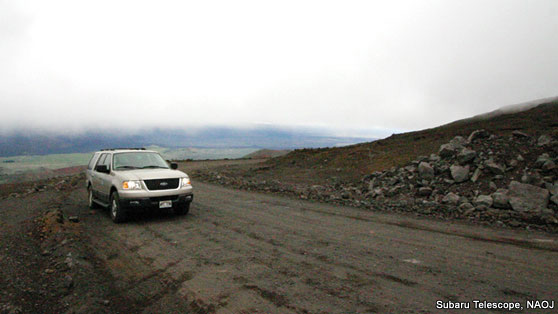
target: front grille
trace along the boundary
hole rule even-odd
[[[162,179],[144,180],[144,181],[146,185],[149,190],[163,190],[174,189],[178,188],[179,184],[179,178],[170,178],[168,179]]]

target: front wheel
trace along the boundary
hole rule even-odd
[[[110,199],[110,216],[114,223],[120,223],[125,221],[126,219],[126,215],[125,210],[121,207],[119,198],[118,194],[119,193],[115,191],[111,194]]]
[[[189,211],[190,206],[190,202],[187,203],[174,209],[175,214],[180,215],[186,215]]]

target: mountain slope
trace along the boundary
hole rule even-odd
[[[267,163],[274,172],[284,171],[285,176],[304,181],[317,181],[331,177],[335,177],[343,181],[352,181],[359,180],[365,175],[378,171],[405,164],[421,155],[429,155],[437,152],[440,146],[458,135],[466,137],[473,131],[479,129],[484,129],[495,135],[507,135],[516,130],[532,135],[549,134],[558,131],[558,99],[548,103],[542,104],[525,111],[486,117],[477,117],[456,121],[439,127],[394,135],[382,140],[337,148],[308,149],[296,150],[285,156],[272,159]]]

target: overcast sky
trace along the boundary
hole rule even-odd
[[[56,130],[76,130],[107,126],[133,129],[141,127],[195,127],[209,125],[252,126],[258,124],[289,126],[331,127],[344,135],[374,135],[384,132],[422,129],[496,109],[501,106],[558,95],[558,0],[448,1],[300,1],[48,1],[0,0],[0,125],[2,130],[29,127]]]

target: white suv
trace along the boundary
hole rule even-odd
[[[90,208],[100,205],[110,208],[110,216],[115,223],[126,221],[126,214],[136,209],[143,208],[172,208],[176,214],[187,214],[193,198],[193,189],[188,175],[181,171],[177,170],[177,163],[167,163],[157,152],[138,148],[127,148],[125,149],[105,149],[94,153],[88,165],[86,172],[86,185],[88,192],[88,200]]]

